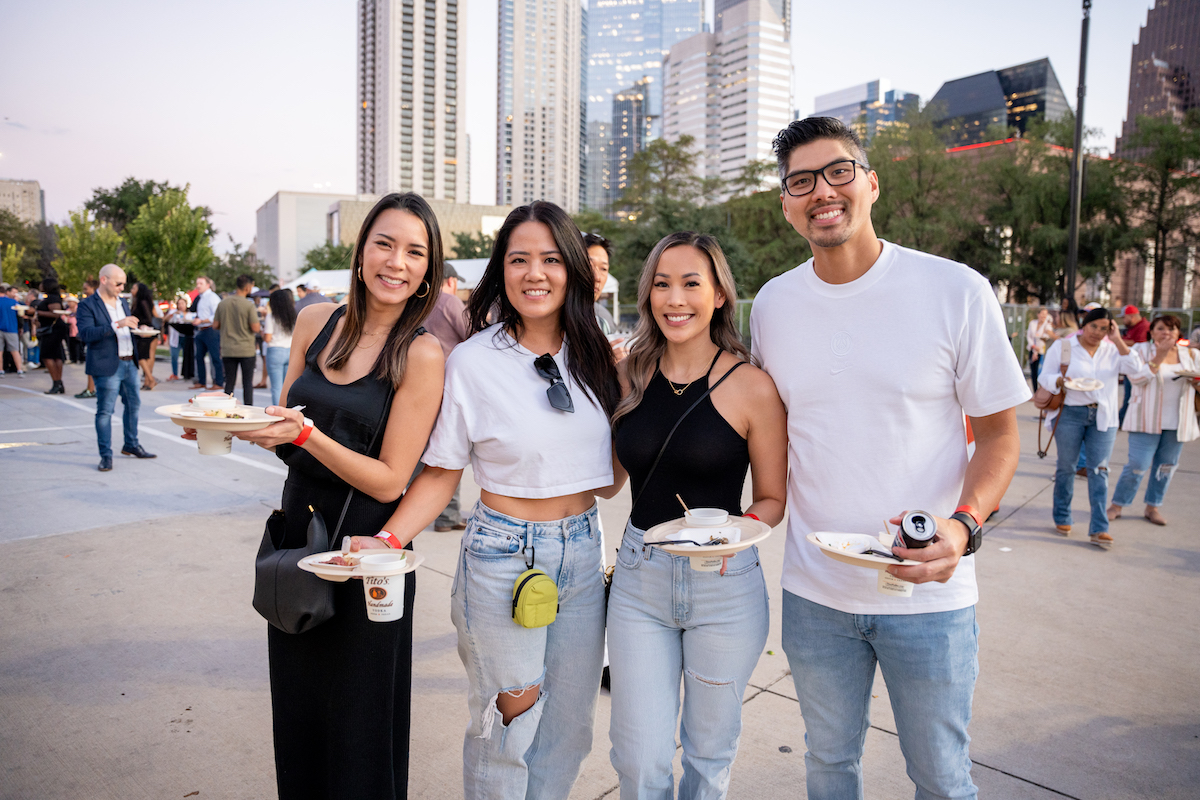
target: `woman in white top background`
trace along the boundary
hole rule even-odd
[[[1150,325],[1150,341],[1135,344],[1132,349],[1143,361],[1141,368],[1129,376],[1132,383],[1132,394],[1122,427],[1129,433],[1129,457],[1115,488],[1108,514],[1109,521],[1120,518],[1123,507],[1132,504],[1142,478],[1148,472],[1144,517],[1156,525],[1166,525],[1160,509],[1179,459],[1182,444],[1200,437],[1195,408],[1195,379],[1179,378],[1179,372],[1200,372],[1200,354],[1189,348],[1187,341],[1180,341],[1181,327],[1178,317],[1167,314],[1156,317]]]
[[[268,313],[265,320],[263,337],[267,347],[266,354],[266,365],[273,405],[278,405],[281,392],[287,369],[291,342],[297,316],[293,296],[289,289],[278,289],[271,293],[268,300]]]
[[[549,202],[515,208],[497,233],[493,253],[468,306],[472,336],[454,349],[447,362],[443,404],[419,474],[377,539],[356,537],[352,547],[402,546],[435,520],[449,501],[468,463],[482,494],[468,521],[452,590],[452,618],[458,632],[458,649],[468,675],[470,721],[463,744],[465,798],[567,798],[591,745],[604,648],[605,599],[596,494],[614,494],[610,418],[620,396],[611,348],[592,315],[594,278],[580,232],[562,209]],[[545,571],[557,586],[559,605],[555,621],[544,627],[525,628],[513,619],[514,584],[531,566]]]
[[[1050,310],[1044,307],[1038,310],[1037,317],[1029,322],[1026,333],[1026,346],[1029,357],[1029,367],[1031,380],[1036,388],[1040,367],[1040,363],[1051,340],[1056,339],[1053,323],[1050,318]]]
[[[1133,374],[1141,367],[1140,358],[1121,340],[1119,330],[1106,309],[1100,308],[1088,312],[1076,336],[1060,339],[1047,350],[1040,374],[1039,385],[1056,395],[1063,348],[1070,348],[1067,379],[1096,379],[1104,385],[1095,391],[1068,390],[1061,410],[1047,416],[1046,427],[1056,426],[1057,458],[1053,499],[1053,514],[1056,532],[1065,536],[1070,535],[1072,524],[1071,506],[1077,462],[1082,449],[1086,454],[1088,490],[1090,512],[1089,537],[1092,543],[1105,548],[1112,544],[1106,512],[1108,462],[1119,426],[1118,373]]]

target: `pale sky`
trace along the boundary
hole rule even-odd
[[[191,185],[191,201],[214,208],[218,250],[227,250],[226,232],[246,246],[255,237],[256,210],[278,190],[355,192],[356,1],[347,0],[211,0],[192,4],[171,0],[39,0],[0,0],[0,28],[5,34],[0,54],[0,178],[38,179],[45,193],[48,219],[61,224],[90,197],[92,188],[116,186],[128,176]],[[883,77],[928,101],[944,81],[1048,56],[1073,108],[1077,86],[1081,5],[1078,0],[864,0],[836,3],[793,0],[793,55],[796,108],[808,115],[815,96]],[[1095,0],[1092,14],[1085,121],[1104,132],[1090,144],[1110,150],[1125,114],[1131,50],[1152,0]],[[495,191],[496,0],[466,0],[467,68],[465,80],[467,129],[471,137],[471,199],[478,203],[493,203]]]

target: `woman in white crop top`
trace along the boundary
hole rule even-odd
[[[356,537],[355,546],[403,546],[434,520],[449,501],[465,467],[470,464],[482,495],[467,524],[452,593],[452,615],[469,681],[470,722],[464,740],[465,798],[567,798],[590,747],[603,658],[605,603],[596,496],[614,494],[610,418],[620,396],[610,345],[595,323],[592,311],[593,277],[580,232],[562,209],[545,201],[514,209],[498,232],[492,257],[467,306],[474,335],[454,350],[447,362],[442,408],[423,460],[426,466],[408,490],[384,530],[375,540]],[[545,627],[526,628],[514,621],[514,586],[531,567],[545,571],[558,587],[557,619]]]

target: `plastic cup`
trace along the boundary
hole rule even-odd
[[[915,584],[911,582],[900,579],[892,575],[885,570],[880,570],[877,586],[879,593],[892,596],[901,597],[911,597]]]
[[[687,525],[698,527],[718,527],[728,522],[729,516],[725,510],[717,508],[694,508],[686,511],[684,516]]]
[[[403,552],[361,556],[360,562],[368,619],[374,622],[389,622],[403,618],[404,603],[405,573],[398,571],[404,568],[407,559]]]
[[[205,429],[197,429],[196,434],[200,455],[223,455],[231,453],[233,433],[228,431]]]
[[[197,408],[203,410],[233,410],[236,406],[236,399],[228,394],[214,392],[201,394],[192,398],[192,405]]]

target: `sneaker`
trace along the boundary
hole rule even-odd
[[[148,453],[140,444],[132,447],[123,447],[122,452],[121,450],[122,455],[126,455],[135,457],[139,459],[152,459],[158,457],[154,454]]]
[[[1089,539],[1091,543],[1103,549],[1107,550],[1111,548],[1114,542],[1113,536],[1106,532],[1099,532],[1101,533],[1090,534]]]
[[[24,370],[17,370],[16,374],[18,378],[23,378],[25,374]]]
[[[98,471],[105,472],[112,470],[113,464],[111,457],[102,457],[98,466]]]
[[[73,396],[78,399],[84,399],[95,398],[96,394],[94,391],[86,389],[78,393]]]

